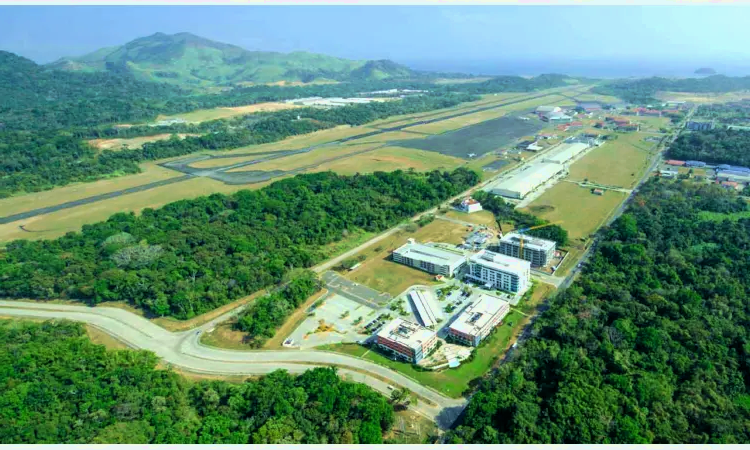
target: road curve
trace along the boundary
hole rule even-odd
[[[219,349],[200,344],[200,334],[220,321],[216,319],[196,329],[177,333],[170,332],[133,313],[115,308],[50,304],[0,300],[0,316],[28,317],[46,319],[64,319],[87,323],[109,334],[133,348],[151,351],[167,363],[191,372],[230,375],[264,375],[280,368],[296,374],[315,367],[337,366],[340,374],[355,381],[361,382],[386,395],[390,394],[389,385],[405,387],[429,402],[423,401],[412,407],[414,411],[434,420],[443,429],[448,429],[466,405],[466,399],[451,399],[397,372],[366,360],[338,353],[308,350],[240,351]]]

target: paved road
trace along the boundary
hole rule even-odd
[[[379,292],[366,286],[361,285],[347,279],[332,271],[326,271],[321,278],[328,290],[375,310],[383,308],[392,298],[390,294]]]
[[[172,333],[139,316],[124,310],[113,308],[33,303],[16,301],[0,301],[0,315],[49,319],[66,319],[88,323],[107,333],[134,348],[152,351],[170,365],[198,373],[249,375],[262,375],[281,368],[295,374],[316,367],[337,366],[340,374],[366,384],[386,395],[391,395],[388,386],[403,386],[430,402],[421,401],[411,409],[434,420],[443,428],[448,428],[459,415],[466,403],[466,399],[452,399],[444,396],[395,371],[368,361],[338,353],[304,350],[258,351],[235,351],[206,347],[199,342],[201,333],[212,328],[236,312],[229,313],[196,329],[184,332]]]

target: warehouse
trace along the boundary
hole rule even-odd
[[[528,289],[530,281],[530,263],[527,261],[496,253],[485,250],[483,250],[470,257],[469,262],[469,269],[467,277],[485,284],[488,288],[501,290],[514,293],[523,293]]]
[[[750,183],[750,173],[746,172],[738,171],[728,170],[718,172],[716,176],[717,181],[733,181],[741,183]]]
[[[564,143],[557,146],[545,155],[543,161],[551,163],[564,164],[577,156],[590,147],[589,145],[582,143]]]
[[[522,259],[530,262],[532,267],[545,267],[551,262],[555,255],[556,245],[555,241],[552,241],[529,236],[523,236],[523,255],[519,256],[521,247],[521,236],[517,233],[513,232],[502,237],[497,248],[500,253],[509,256]]]
[[[510,178],[484,188],[489,192],[493,194],[516,199],[521,199],[538,187],[542,185],[555,176],[563,172],[565,168],[561,164],[545,162],[532,164],[522,171]]]
[[[384,326],[377,334],[376,341],[377,345],[388,352],[393,353],[412,363],[417,363],[431,352],[435,347],[437,343],[437,337],[436,333],[426,328],[414,323],[399,318],[398,317]]]
[[[463,253],[456,251],[452,251],[423,244],[418,243],[413,239],[409,239],[407,243],[397,249],[393,253],[393,261],[402,264],[410,266],[427,272],[433,274],[439,274],[445,276],[452,277],[459,268],[464,265],[466,261]]]
[[[448,328],[448,336],[449,336],[460,343],[476,347],[501,321],[510,312],[510,305],[508,302],[496,297],[485,294],[481,294],[477,300],[463,311]]]

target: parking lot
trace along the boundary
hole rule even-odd
[[[368,335],[363,333],[363,326],[377,317],[375,310],[367,306],[335,293],[329,293],[323,300],[288,338],[292,340],[291,346],[295,347],[306,348],[316,347],[321,345],[345,342],[356,342],[367,339]]]

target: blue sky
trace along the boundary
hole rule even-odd
[[[496,6],[123,6],[28,6],[0,6],[0,49],[14,52],[40,62],[49,62],[62,56],[79,55],[107,46],[117,45],[158,31],[172,33],[184,31],[254,50],[292,51],[303,50],[356,59],[389,59],[425,68],[450,62],[469,66],[476,62],[521,60],[532,61],[640,61],[644,62],[687,61],[698,66],[715,62],[741,60],[750,58],[750,29],[747,25],[750,9],[744,6],[717,5],[651,6]]]

